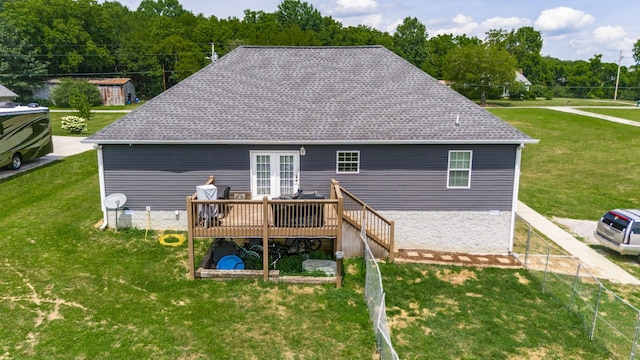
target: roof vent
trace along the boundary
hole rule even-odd
[[[455,127],[459,127],[460,125],[460,118],[459,114],[457,114],[455,122]]]

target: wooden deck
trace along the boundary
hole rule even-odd
[[[265,207],[264,201],[226,200],[208,201],[202,204],[194,199],[195,211],[193,218],[193,237],[230,238],[240,238],[263,237],[266,223],[268,238],[309,237],[318,237],[329,238],[337,236],[338,227],[337,210],[338,200],[268,200]],[[207,214],[216,214],[207,218]]]
[[[337,181],[331,180],[329,199],[301,199],[291,200],[269,199],[265,197],[261,200],[238,200],[234,199],[202,200],[197,199],[196,194],[187,197],[187,206],[190,278],[195,278],[194,264],[195,266],[193,238],[261,238],[263,247],[264,281],[269,280],[267,248],[271,239],[290,238],[324,238],[333,239],[333,246],[338,264],[336,283],[340,287],[341,277],[341,260],[344,255],[342,239],[346,235],[349,240],[347,257],[361,255],[362,241],[355,231],[366,234],[367,240],[373,242],[392,262],[394,246],[393,242],[394,226],[393,222],[386,219],[353,195],[341,188]],[[346,231],[345,222],[353,230]],[[210,177],[208,184],[213,184],[214,178]]]

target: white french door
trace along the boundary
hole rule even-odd
[[[298,191],[299,181],[299,152],[295,151],[281,151],[275,152],[255,151],[251,151],[251,190],[253,199],[261,199],[265,196],[272,198],[278,197],[282,195],[293,194]]]

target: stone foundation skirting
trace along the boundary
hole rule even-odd
[[[505,211],[413,211],[378,211],[381,215],[395,222],[395,249],[427,249],[445,252],[476,254],[508,254],[510,242],[511,212]]]

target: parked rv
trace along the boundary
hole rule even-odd
[[[53,145],[49,109],[45,107],[41,107],[36,104],[31,104],[28,106],[18,106],[13,103],[0,103],[0,167],[8,166],[11,170],[20,168],[23,162],[33,160],[53,152]]]

